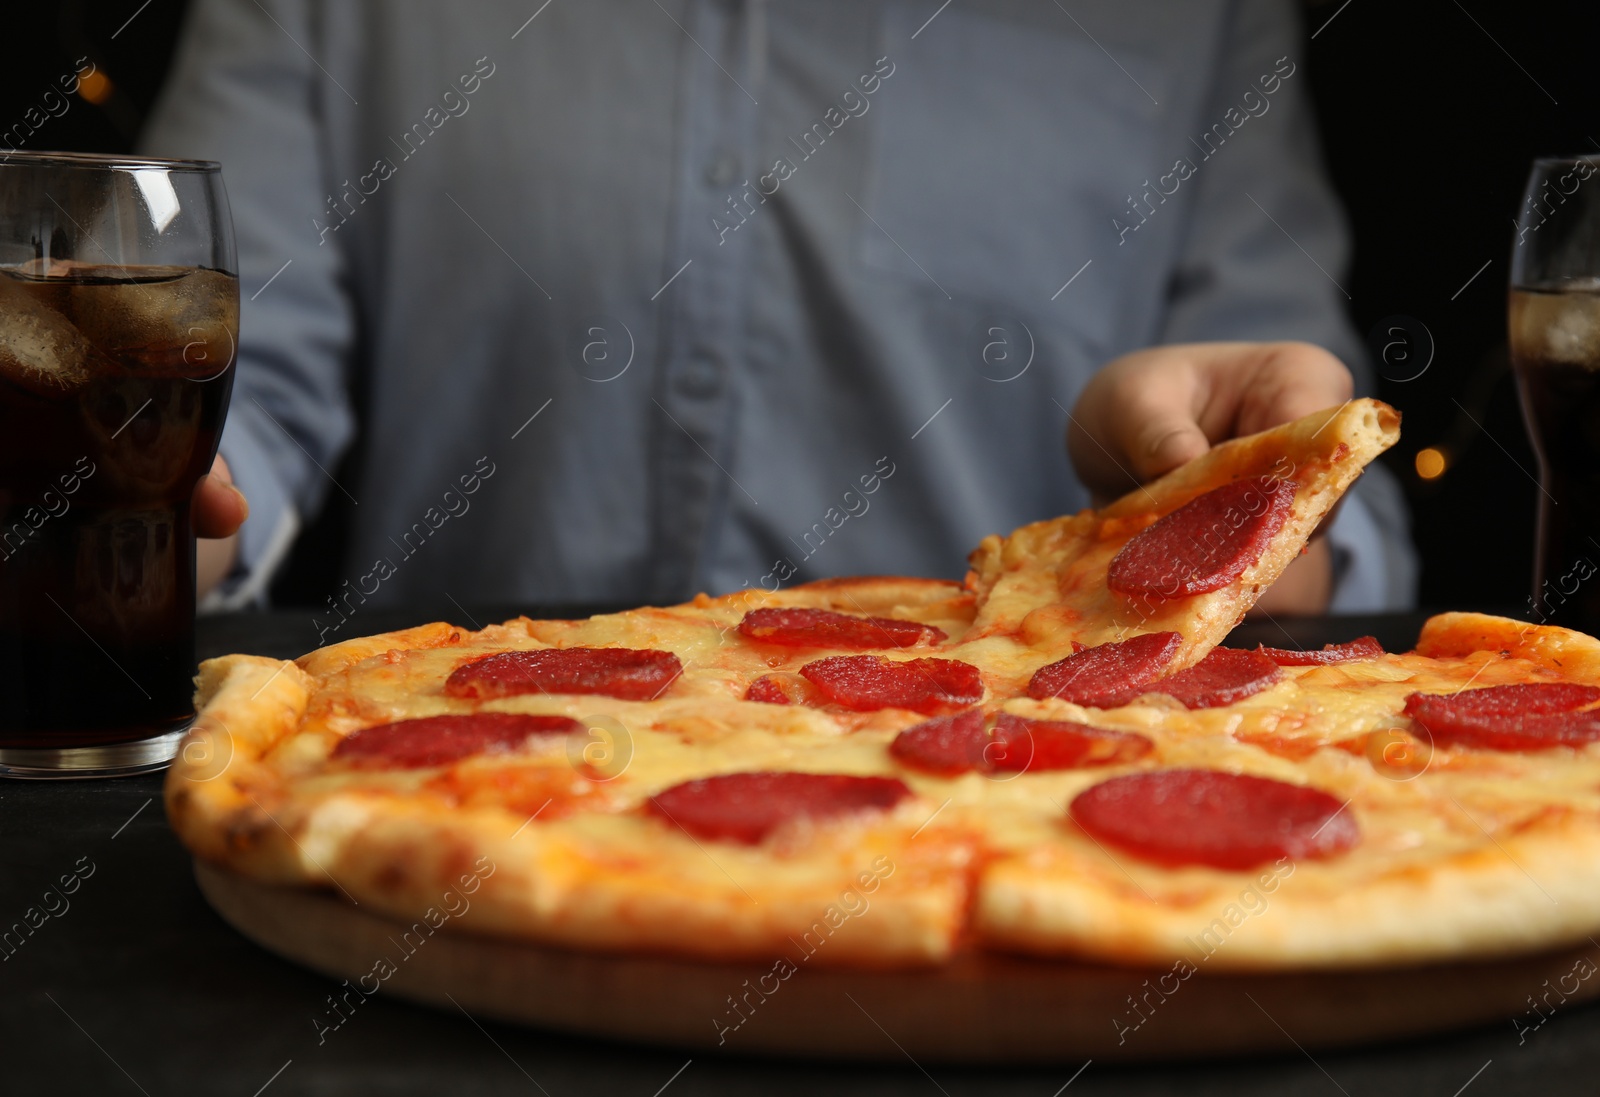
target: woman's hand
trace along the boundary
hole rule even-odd
[[[229,467],[220,455],[215,458],[211,472],[196,485],[193,502],[196,529],[200,540],[197,546],[197,590],[201,597],[212,589],[232,570],[238,554],[237,532],[249,515],[249,505],[243,494],[233,484]]]
[[[1155,347],[1118,358],[1099,371],[1084,389],[1072,414],[1068,434],[1068,451],[1080,480],[1089,488],[1097,506],[1102,505],[1202,454],[1217,442],[1267,429],[1351,399],[1354,384],[1347,368],[1331,353],[1307,343],[1206,343]],[[1266,612],[1313,613],[1326,611],[1332,592],[1332,555],[1325,542],[1318,538],[1262,596],[1257,606]]]

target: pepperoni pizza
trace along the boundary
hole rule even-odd
[[[1219,646],[1365,465],[1398,437],[1398,415],[1377,401],[1357,402],[1231,443],[1108,506],[985,540],[964,583],[888,578],[834,580],[577,620],[516,620],[471,632],[443,623],[331,645],[292,662],[237,655],[206,662],[198,679],[202,710],[166,783],[168,816],[195,855],[264,882],[327,888],[367,907],[410,921],[470,877],[473,903],[451,927],[580,949],[662,951],[719,959],[816,953],[818,962],[877,966],[940,963],[964,949],[1229,968],[1389,965],[1565,945],[1600,929],[1600,641],[1576,633],[1465,613],[1432,618],[1413,653],[1389,654],[1369,637],[1315,651]]]

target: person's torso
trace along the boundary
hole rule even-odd
[[[1171,220],[1172,230],[1121,248],[1117,226],[1183,147],[1222,40],[1222,4],[1024,3],[961,5],[694,0],[559,4],[484,4],[461,8],[388,1],[322,8],[319,50],[344,87],[319,91],[331,163],[326,241],[347,253],[363,334],[358,371],[360,499],[347,565],[393,564],[383,597],[398,601],[448,590],[457,600],[656,600],[854,572],[960,576],[964,555],[983,535],[1088,505],[1063,452],[1067,413],[1092,370],[1157,335],[1187,194],[1143,215]]]

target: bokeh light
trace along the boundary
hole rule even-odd
[[[1417,452],[1415,456],[1415,468],[1418,476],[1424,480],[1435,480],[1446,471],[1448,463],[1445,453],[1441,449],[1433,447],[1427,447]]]

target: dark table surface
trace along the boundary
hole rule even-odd
[[[79,872],[82,884],[0,964],[0,1093],[183,1094],[495,1094],[676,1094],[993,1094],[1053,1097],[1103,1094],[1266,1095],[1473,1094],[1593,1094],[1600,1091],[1600,1008],[1563,1007],[1520,1042],[1511,1020],[1455,1035],[1353,1051],[1304,1053],[1286,1036],[1281,1054],[1243,1060],[1123,1065],[1068,1063],[1049,1069],[960,1068],[907,1062],[886,1045],[883,1065],[726,1057],[605,1042],[511,1027],[405,1003],[379,994],[321,1044],[314,1025],[337,983],[258,949],[214,915],[196,889],[188,857],[165,825],[160,774],[112,780],[61,782],[0,781],[0,924],[20,921],[64,875]],[[200,623],[201,657],[237,650],[286,657],[316,647],[316,630],[308,611],[216,617]],[[1373,632],[1393,651],[1410,647],[1422,617],[1411,616],[1266,622],[1244,625],[1234,643],[1316,644]],[[507,612],[450,609],[445,614],[369,612],[350,624],[368,633],[444,617],[468,623],[502,619]]]

